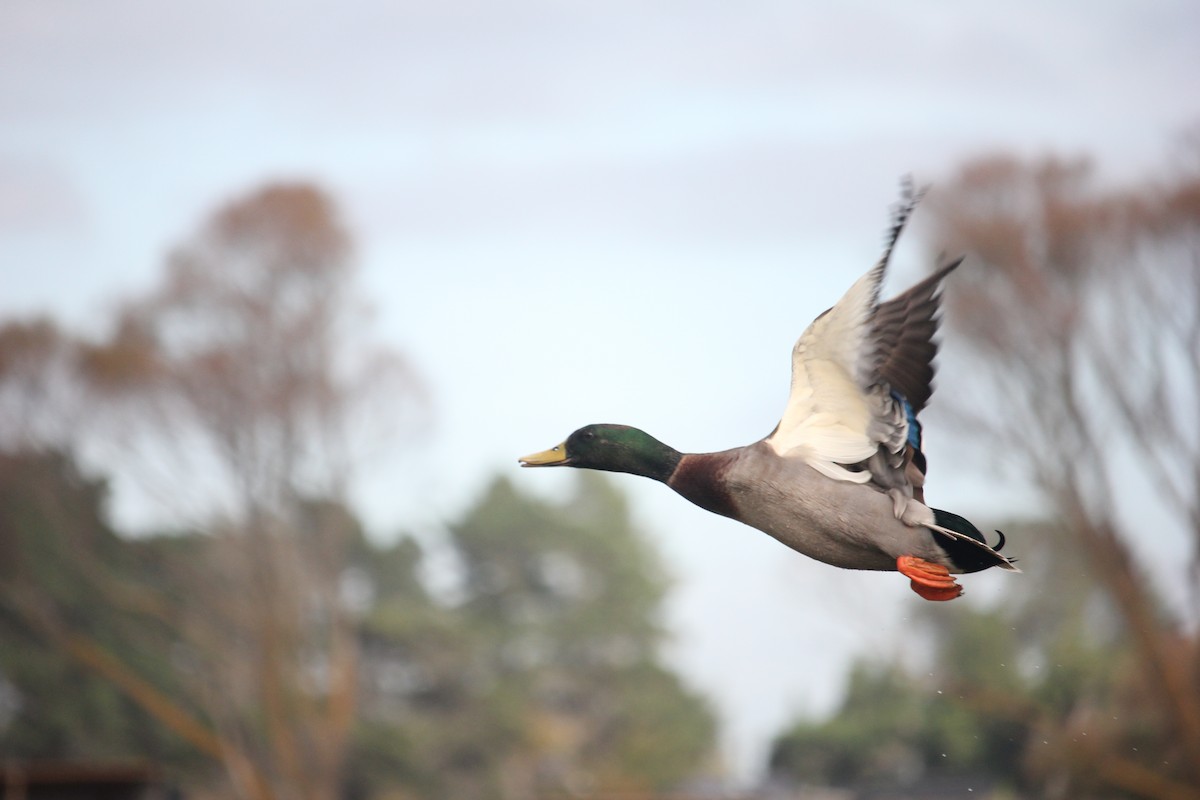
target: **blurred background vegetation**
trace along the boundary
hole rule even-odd
[[[501,476],[439,535],[371,539],[360,527],[348,488],[375,448],[411,437],[432,413],[421,377],[402,356],[370,341],[349,261],[351,243],[331,197],[314,184],[271,184],[221,207],[169,256],[157,286],[120,304],[100,337],[71,331],[52,319],[7,320],[0,329],[0,749],[9,761],[149,759],[191,798],[474,798],[722,796],[714,712],[664,661],[661,609],[670,578],[618,490],[601,476],[580,475],[573,496],[557,504],[524,495]],[[937,399],[953,409],[965,448],[987,453],[986,468],[1033,476],[1045,514],[1014,518],[1005,529],[1025,571],[984,602],[914,605],[903,651],[854,663],[843,700],[831,718],[800,718],[775,740],[762,797],[1194,798],[1200,796],[1200,405],[1200,158],[1182,161],[1169,177],[1112,188],[1088,162],[994,156],[969,163],[936,187],[924,210],[928,249],[969,254],[948,292],[947,335],[975,368],[947,374]],[[176,529],[116,531],[106,510],[113,476],[79,465],[108,463],[175,508]],[[1166,523],[1191,533],[1188,552],[1173,562],[1145,558],[1138,532]]]

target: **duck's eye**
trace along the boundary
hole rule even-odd
[[[583,438],[587,440],[591,440],[595,438],[595,433],[591,431],[587,431],[583,433]]]

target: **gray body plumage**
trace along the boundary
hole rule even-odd
[[[719,476],[731,508],[714,509],[763,532],[804,555],[841,568],[867,570],[894,570],[897,557],[910,554],[958,571],[927,528],[907,525],[893,514],[893,501],[883,492],[862,484],[831,480],[798,459],[780,458],[762,441],[752,445],[716,454],[696,455],[687,458],[712,459],[719,464]],[[702,506],[707,503],[682,486],[673,488]]]

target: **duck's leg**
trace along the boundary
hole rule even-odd
[[[914,556],[900,556],[897,560],[897,570],[910,579],[912,590],[925,599],[932,601],[943,601],[955,599],[963,593],[962,589],[955,581],[946,567]]]
[[[921,501],[911,497],[899,488],[888,489],[888,496],[892,500],[894,517],[911,527],[928,527],[936,521],[932,510]]]

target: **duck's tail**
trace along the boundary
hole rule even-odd
[[[936,524],[926,526],[937,535],[938,544],[946,553],[957,569],[964,573],[971,573],[998,566],[1003,569],[1019,572],[1012,559],[999,554],[1005,543],[1004,533],[996,531],[1000,539],[994,547],[987,544],[983,534],[969,521],[958,515],[935,508],[933,512]]]

